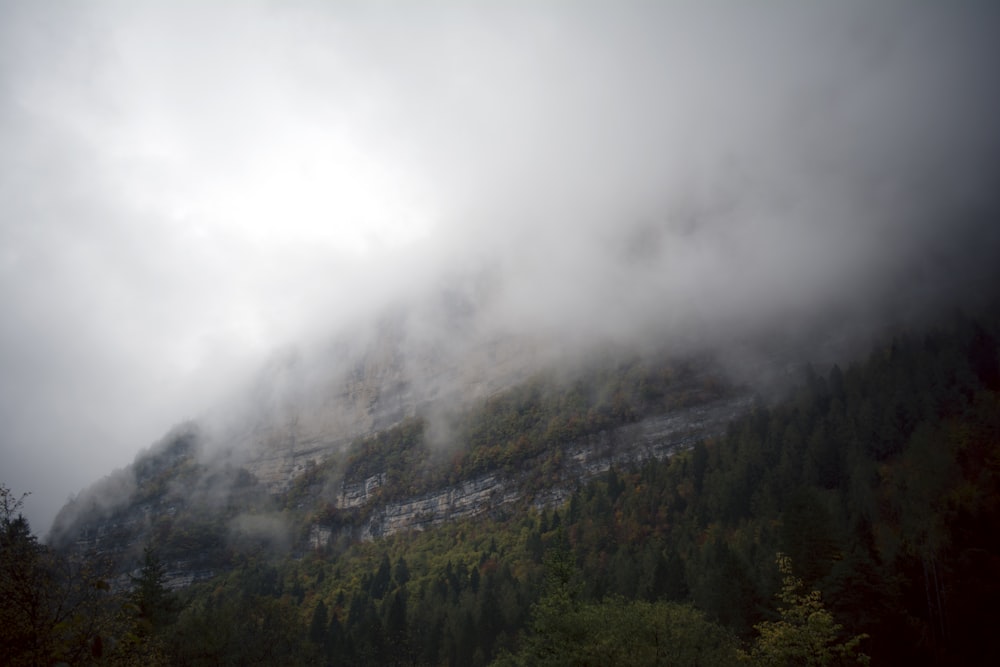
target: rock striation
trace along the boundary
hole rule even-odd
[[[542,489],[530,489],[528,482],[533,460],[523,462],[521,473],[492,472],[415,497],[383,503],[376,492],[384,482],[384,473],[373,475],[359,483],[343,484],[335,505],[340,509],[367,508],[369,517],[353,536],[362,539],[372,539],[412,530],[422,530],[453,520],[484,515],[496,516],[519,503],[529,502],[539,507],[556,505],[566,500],[578,485],[615,467],[631,466],[647,460],[664,458],[701,440],[721,433],[729,422],[752,409],[753,401],[747,394],[681,409],[571,442],[562,448],[559,467],[553,471],[554,479]],[[337,532],[327,524],[315,523],[310,526],[309,547],[318,549],[329,546]]]

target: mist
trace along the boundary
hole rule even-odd
[[[25,510],[35,530],[44,533],[65,498],[126,462],[174,425],[244,393],[272,368],[297,357],[312,379],[293,373],[297,392],[332,381],[320,359],[343,359],[331,347],[372,344],[371,323],[403,311],[408,341],[474,373],[502,373],[481,350],[514,338],[527,358],[606,344],[671,347],[830,323],[864,330],[995,297],[1000,240],[997,218],[1000,164],[999,10],[989,2],[953,3],[575,3],[247,3],[233,4],[100,2],[77,6],[0,2],[0,385],[0,479],[17,491],[33,491]]]

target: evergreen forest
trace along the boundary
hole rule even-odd
[[[110,585],[100,562],[82,562],[40,542],[19,511],[29,499],[4,486],[0,533],[0,664],[7,665],[690,665],[996,665],[1000,563],[1000,317],[958,315],[930,329],[899,332],[857,363],[806,373],[782,402],[760,403],[718,435],[670,457],[629,468],[615,467],[577,487],[565,503],[470,519],[369,540],[348,540],[278,556],[266,550],[230,553],[228,568],[210,580],[172,591],[165,586],[163,551],[179,547],[151,540],[127,591]],[[635,419],[644,402],[660,396],[655,377],[622,375],[595,411],[569,394],[555,397],[530,385],[493,402],[507,416],[493,432],[465,426],[469,446],[441,476],[537,464],[552,441]],[[424,469],[423,422],[415,420],[359,445],[346,465],[348,477],[388,471],[384,494],[410,494],[433,482]],[[307,485],[289,490],[288,506],[307,497]]]

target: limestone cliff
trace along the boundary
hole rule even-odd
[[[157,544],[177,586],[211,575],[241,553],[285,554],[327,548],[336,539],[370,539],[403,531],[424,529],[449,520],[562,502],[581,481],[610,468],[666,455],[716,432],[750,405],[746,393],[711,389],[716,379],[704,368],[679,374],[664,367],[658,377],[669,384],[668,396],[644,397],[646,379],[627,375],[644,365],[622,366],[612,355],[605,358],[601,385],[576,384],[577,400],[594,402],[589,413],[610,426],[593,427],[581,438],[530,436],[553,445],[475,470],[458,479],[439,474],[423,486],[400,484],[400,472],[368,468],[366,474],[344,477],[343,470],[362,438],[383,432],[410,418],[460,413],[507,391],[554,363],[553,348],[519,336],[482,336],[475,300],[452,294],[425,307],[393,310],[372,324],[328,343],[289,351],[274,358],[222,419],[182,426],[120,470],[69,502],[56,519],[50,539],[54,546],[102,556],[121,574],[137,566],[145,543]],[[607,417],[620,409],[622,387],[644,406],[625,420]],[[563,364],[561,374],[575,378],[571,364]],[[449,442],[450,451],[462,451],[465,442]]]
[[[565,500],[579,484],[614,467],[625,467],[653,458],[663,458],[702,439],[719,433],[728,422],[746,412],[753,404],[749,397],[741,395],[679,410],[616,429],[603,432],[566,444],[558,457],[560,464],[554,471],[549,484],[540,489],[526,489],[533,460],[522,461],[520,473],[489,473],[415,497],[389,502],[380,502],[375,492],[385,480],[383,475],[372,476],[360,484],[344,484],[337,500],[337,507],[348,509],[372,505],[369,519],[360,529],[358,538],[369,539],[409,530],[422,530],[450,520],[504,512],[507,507],[527,500],[537,506],[553,506]],[[320,522],[310,526],[310,546],[325,547],[334,531]]]

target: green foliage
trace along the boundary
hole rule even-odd
[[[282,664],[287,665],[312,664],[309,639],[298,608],[289,599],[264,596],[247,596],[235,591],[218,591],[196,601],[181,612],[167,640],[167,653],[170,665],[261,665]]]
[[[121,601],[111,593],[108,585],[97,569],[98,563],[82,566],[67,560],[38,542],[25,519],[20,513],[25,495],[17,497],[0,483],[0,664],[13,666],[60,663],[80,663],[104,657],[104,638],[120,637],[126,634],[121,612]]]
[[[355,443],[345,465],[344,480],[348,482],[362,482],[368,477],[385,474],[386,480],[382,488],[393,489],[397,495],[416,491],[407,484],[407,479],[423,468],[430,452],[424,444],[425,423],[422,419],[413,418]]]
[[[588,435],[631,422],[650,414],[660,414],[667,409],[718,395],[722,390],[720,386],[692,386],[692,368],[683,364],[643,364],[633,360],[614,367],[593,369],[574,380],[561,380],[540,375],[524,384],[491,397],[483,406],[457,418],[453,431],[466,448],[453,462],[453,480],[492,470],[512,470],[517,463],[532,459],[534,468],[544,470],[549,457],[557,455],[560,445]]]
[[[151,546],[147,545],[144,549],[143,565],[138,576],[131,578],[133,589],[129,599],[136,609],[137,625],[137,632],[140,636],[156,633],[173,622],[179,609],[177,600],[165,585],[166,577],[165,567]]]
[[[763,667],[793,667],[797,666],[820,667],[851,664],[869,665],[869,657],[861,652],[859,646],[868,637],[863,634],[848,638],[841,638],[843,626],[835,622],[831,613],[824,607],[819,590],[803,593],[803,582],[792,574],[791,558],[779,553],[776,559],[779,571],[783,576],[782,588],[778,596],[783,605],[780,620],[762,622],[755,627],[759,634],[747,656],[753,664]]]
[[[20,513],[25,495],[17,497],[4,486],[0,486],[0,601],[0,661],[4,664],[33,664],[47,660],[52,651],[50,643],[53,624],[46,607],[53,585],[51,574],[45,566],[44,550],[30,531],[27,521]]]
[[[703,614],[689,605],[626,599],[618,596],[599,602],[581,603],[578,598],[579,586],[573,583],[577,575],[566,552],[553,551],[546,561],[547,574],[545,592],[533,608],[530,634],[517,653],[501,655],[495,665],[521,665],[561,667],[596,665],[732,665],[738,658],[736,638],[721,627],[706,620]]]

